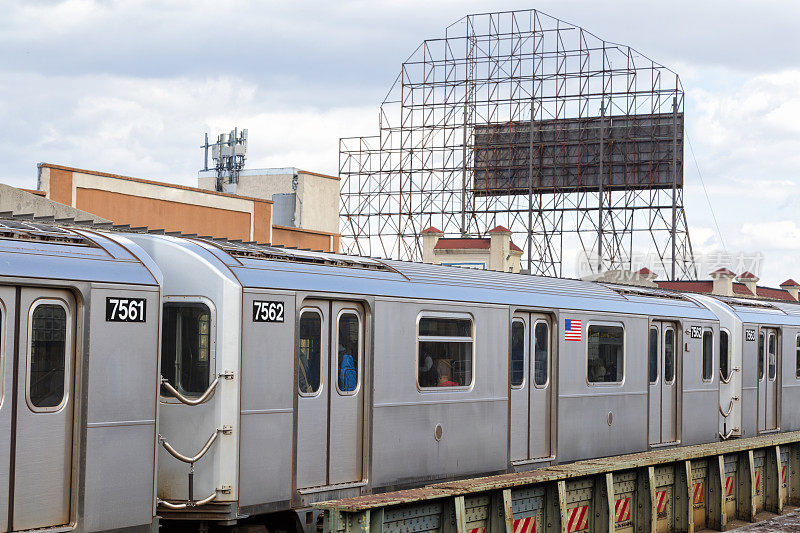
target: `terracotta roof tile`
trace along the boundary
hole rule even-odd
[[[431,226],[421,231],[423,232],[420,232],[424,234],[427,233],[436,233],[443,234],[443,232],[437,228],[433,226]]]
[[[800,287],[800,286],[797,282],[790,278],[790,279],[787,280],[780,284],[780,287]]]
[[[494,228],[490,230],[489,229],[489,233],[511,233],[511,231],[507,228],[501,225],[499,225]]]

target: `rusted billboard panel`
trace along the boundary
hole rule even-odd
[[[542,121],[476,125],[474,131],[474,172],[473,193],[478,196],[494,196],[528,194],[532,175],[532,193],[584,192],[600,190],[602,166],[602,186],[604,190],[672,188],[674,179],[678,188],[683,186],[683,113],[656,114],[559,119]],[[673,170],[673,152],[676,152],[677,174]]]

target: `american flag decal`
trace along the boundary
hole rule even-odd
[[[581,321],[573,319],[565,319],[564,340],[567,341],[581,341]]]

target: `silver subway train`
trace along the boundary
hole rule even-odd
[[[694,295],[662,290],[462,269],[295,250],[230,241],[14,220],[0,220],[0,424],[8,438],[0,441],[0,530],[154,530],[160,524],[268,525],[272,529],[315,530],[312,502],[602,456],[800,428],[800,304]]]

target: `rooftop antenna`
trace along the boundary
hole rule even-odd
[[[208,132],[205,136],[204,144],[200,147],[204,149],[204,170],[209,171],[209,147],[211,151],[211,155],[213,162],[213,168],[217,173],[216,188],[217,192],[235,192],[235,186],[238,182],[239,174],[244,166],[246,157],[248,129],[244,129],[239,132],[238,127],[228,133],[219,134],[215,143],[209,143]]]

